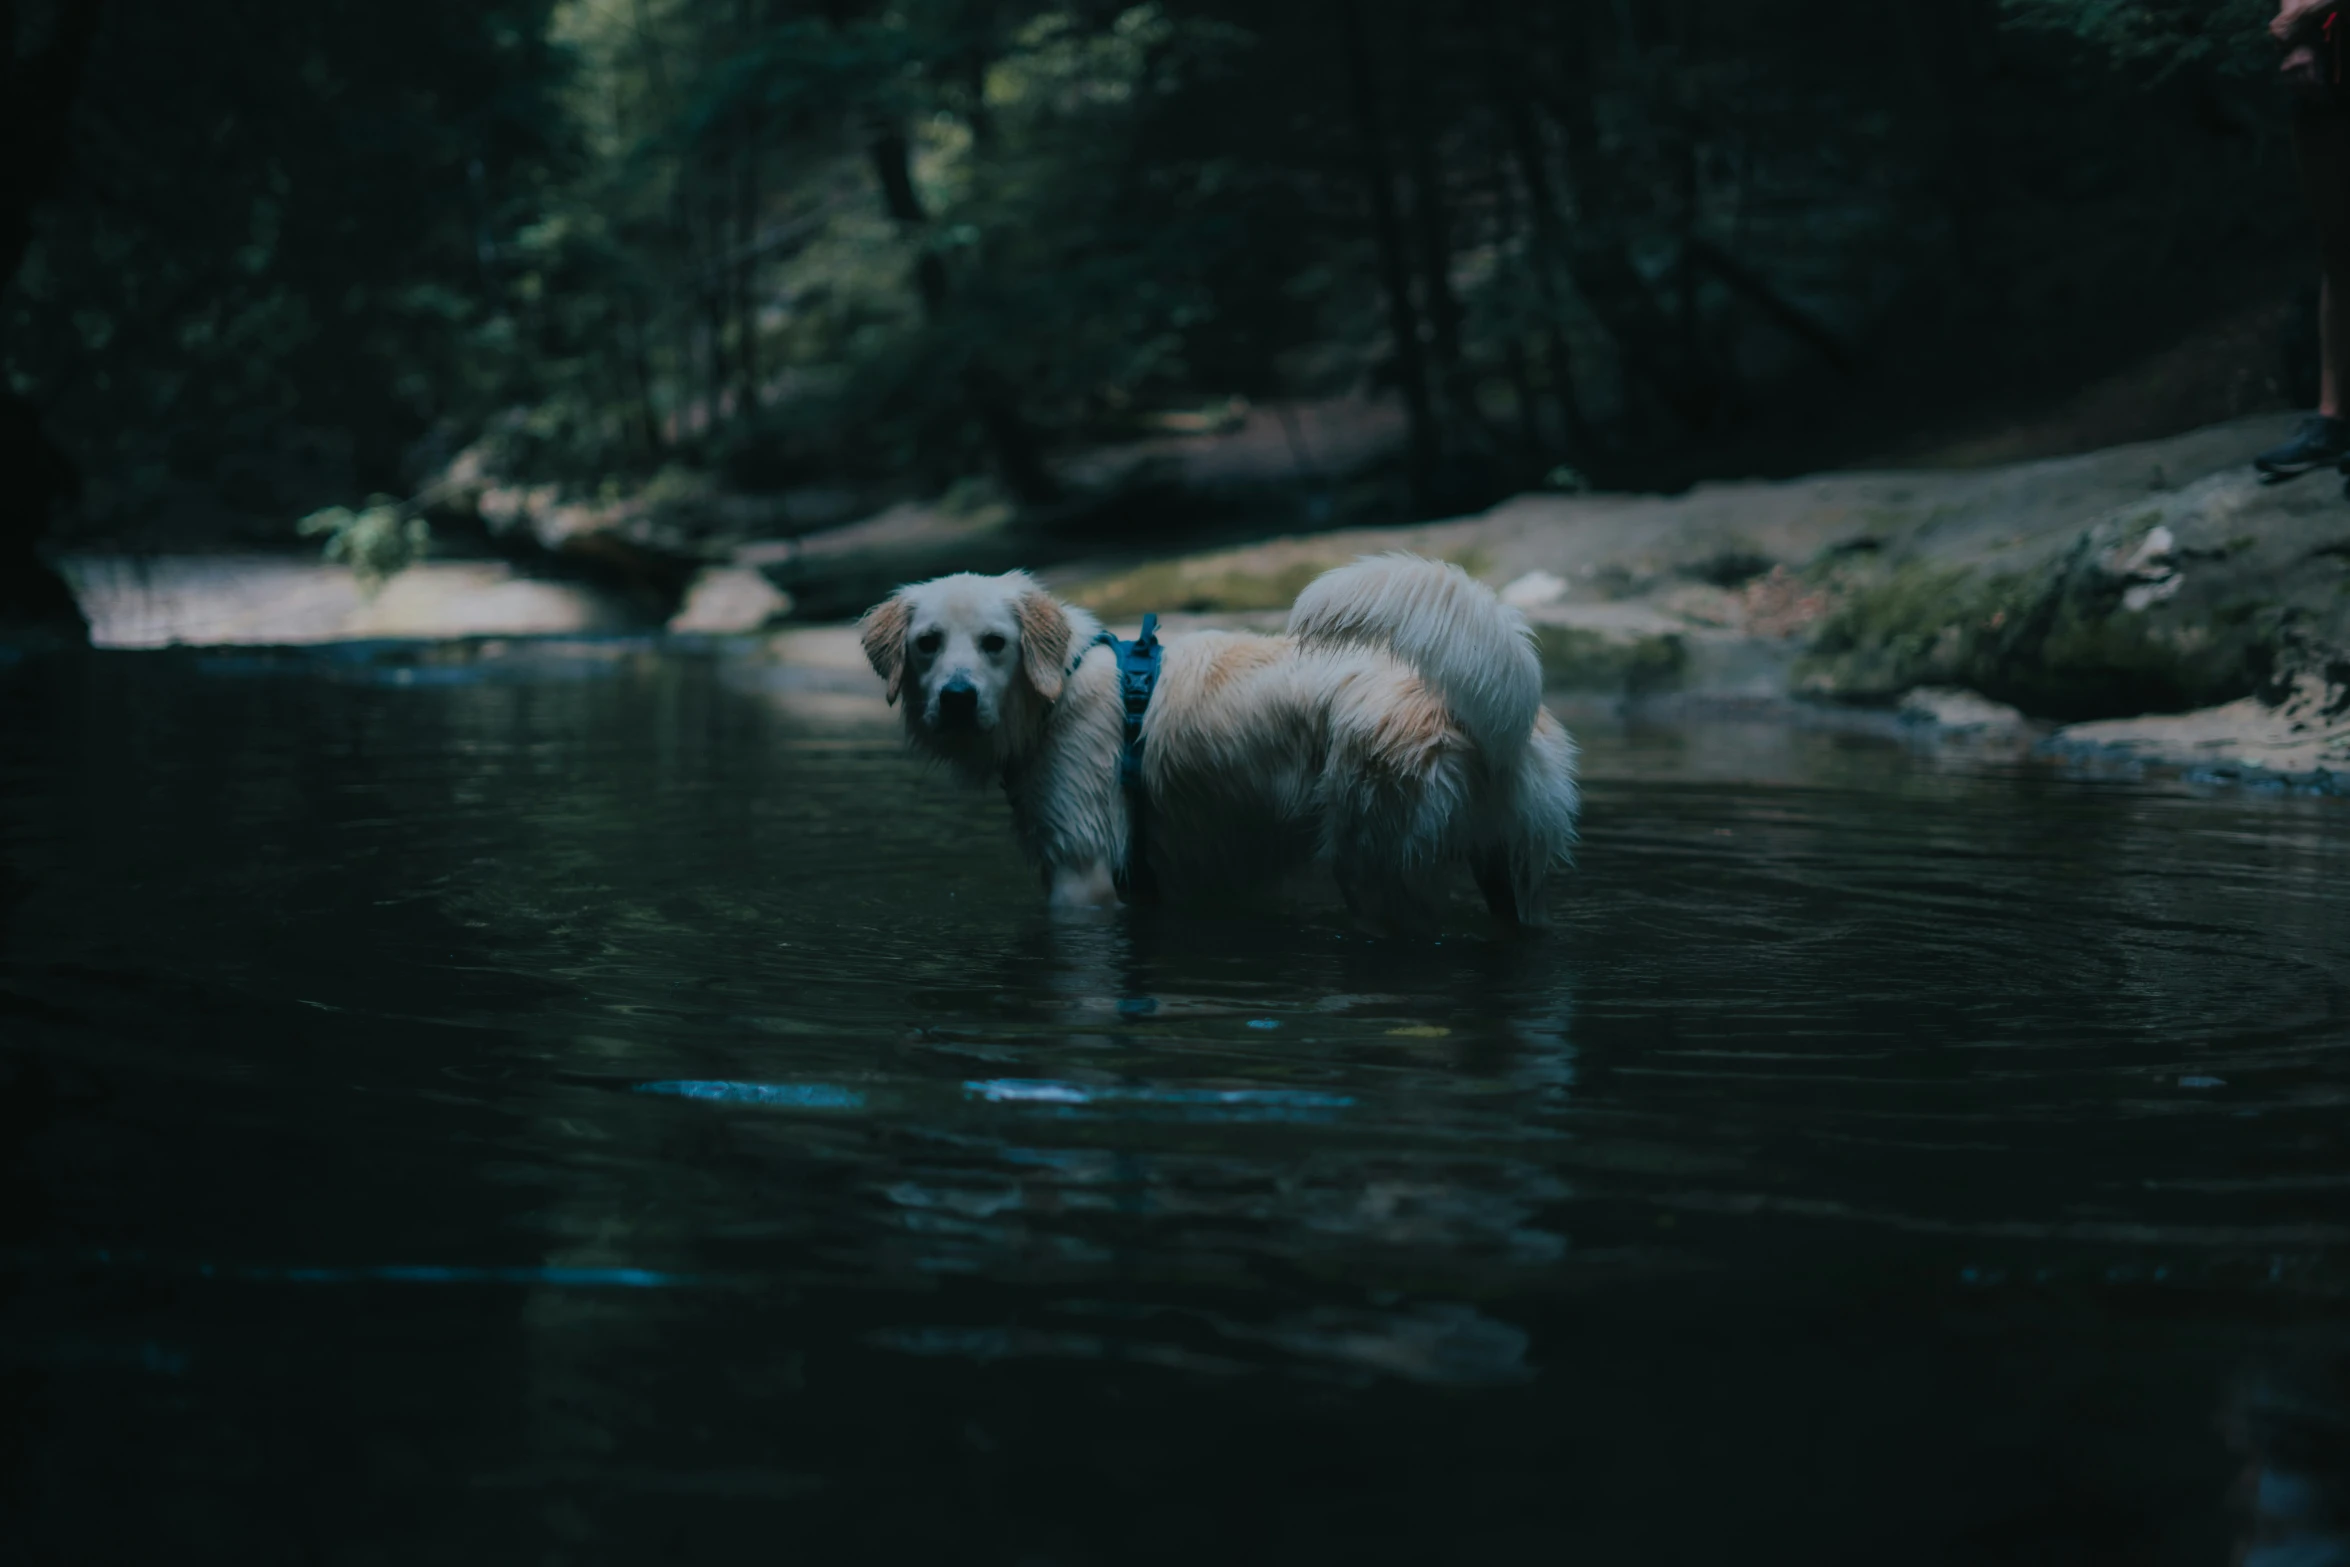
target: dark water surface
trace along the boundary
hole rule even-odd
[[[865,696],[789,692],[715,659],[607,644],[448,664],[345,655],[124,655],[0,676],[0,1559],[164,1562],[1169,1561],[2132,1563],[2323,1563],[2350,1451],[2339,1360],[2350,1299],[2350,807],[1921,756],[1884,742],[1750,725],[1635,732],[1587,727],[1588,841],[1551,939],[1498,942],[1466,902],[1440,944],[1372,943],[1326,910],[1055,926],[1011,850],[1000,801],[921,774]]]

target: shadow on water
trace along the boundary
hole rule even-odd
[[[1439,942],[1370,942],[1324,907],[1071,923],[1042,912],[990,798],[921,775],[875,713],[764,686],[712,655],[615,642],[485,656],[106,656],[14,680],[0,753],[0,1499],[39,1558],[725,1560],[787,1540],[830,1558],[1109,1562],[1281,1554],[1340,1560],[1677,1560],[2303,1562],[2340,1534],[2342,1388],[2321,1351],[2345,1288],[2341,894],[2350,846],[2338,803],[2209,797],[1756,727],[1588,731],[1590,835],[1552,938],[1496,940],[1465,901]]]

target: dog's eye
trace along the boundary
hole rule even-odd
[[[915,648],[924,655],[936,654],[943,642],[943,634],[936,630],[923,632],[915,641]]]
[[[984,635],[979,639],[979,645],[983,652],[991,655],[1003,652],[1007,640],[1000,634],[991,632]]]

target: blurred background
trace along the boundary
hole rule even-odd
[[[713,561],[748,568],[803,614],[846,614],[872,582],[819,569],[804,541],[864,520],[987,567],[1467,513],[1524,490],[1676,490],[1708,477],[2016,460],[2165,434],[2314,396],[2313,271],[2261,4],[2003,0],[1891,6],[1848,0],[1052,4],[747,0],[237,0],[21,0],[0,7],[9,164],[0,192],[3,591],[16,618],[71,619],[56,561],[85,596],[137,563],[234,553],[335,558],[378,580],[422,552],[591,581],[658,623]]]
[[[1196,1565],[1265,1541],[1285,1562],[1678,1561],[2169,1564],[2350,1562],[2349,1062],[2350,509],[2332,472],[2266,486],[2250,465],[2315,397],[2315,254],[2266,26],[2275,0],[1078,0],[0,0],[0,1557],[9,1562],[741,1562],[789,1542],[814,1560]],[[1587,829],[1553,940],[1497,941],[1467,903],[1432,943],[1368,942],[1328,903],[1082,924],[1049,920],[995,803],[911,767],[848,618],[904,579],[1020,565],[1115,624],[1270,626],[1322,569],[1397,546],[1456,561],[1529,617],[1552,703],[1582,744]]]

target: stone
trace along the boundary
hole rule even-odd
[[[1504,604],[1522,611],[1555,603],[1566,595],[1569,585],[1565,580],[1549,572],[1538,569],[1521,575],[1500,590],[1499,596]]]
[[[761,571],[744,567],[713,567],[699,572],[689,585],[682,606],[667,624],[671,633],[715,635],[745,634],[760,631],[791,613],[791,597],[773,586]]]
[[[60,561],[91,624],[93,645],[111,648],[220,645],[289,645],[364,638],[423,639],[507,635],[560,635],[627,630],[640,623],[628,603],[587,584],[530,579],[502,561],[428,561],[410,566],[370,592],[348,567],[295,557],[226,555],[138,558],[76,554]]]
[[[2172,767],[2213,777],[2268,778],[2331,785],[2350,779],[2350,690],[2330,679],[2322,668],[2296,671],[2268,701],[2258,695],[2195,711],[2078,723],[2057,731],[2048,744],[2057,754],[2092,755]]]
[[[1988,734],[2021,732],[2029,722],[2018,709],[1986,698],[1968,689],[1952,687],[1917,687],[1906,694],[1899,704],[1898,715],[1905,724],[1929,726],[1945,734]]]

